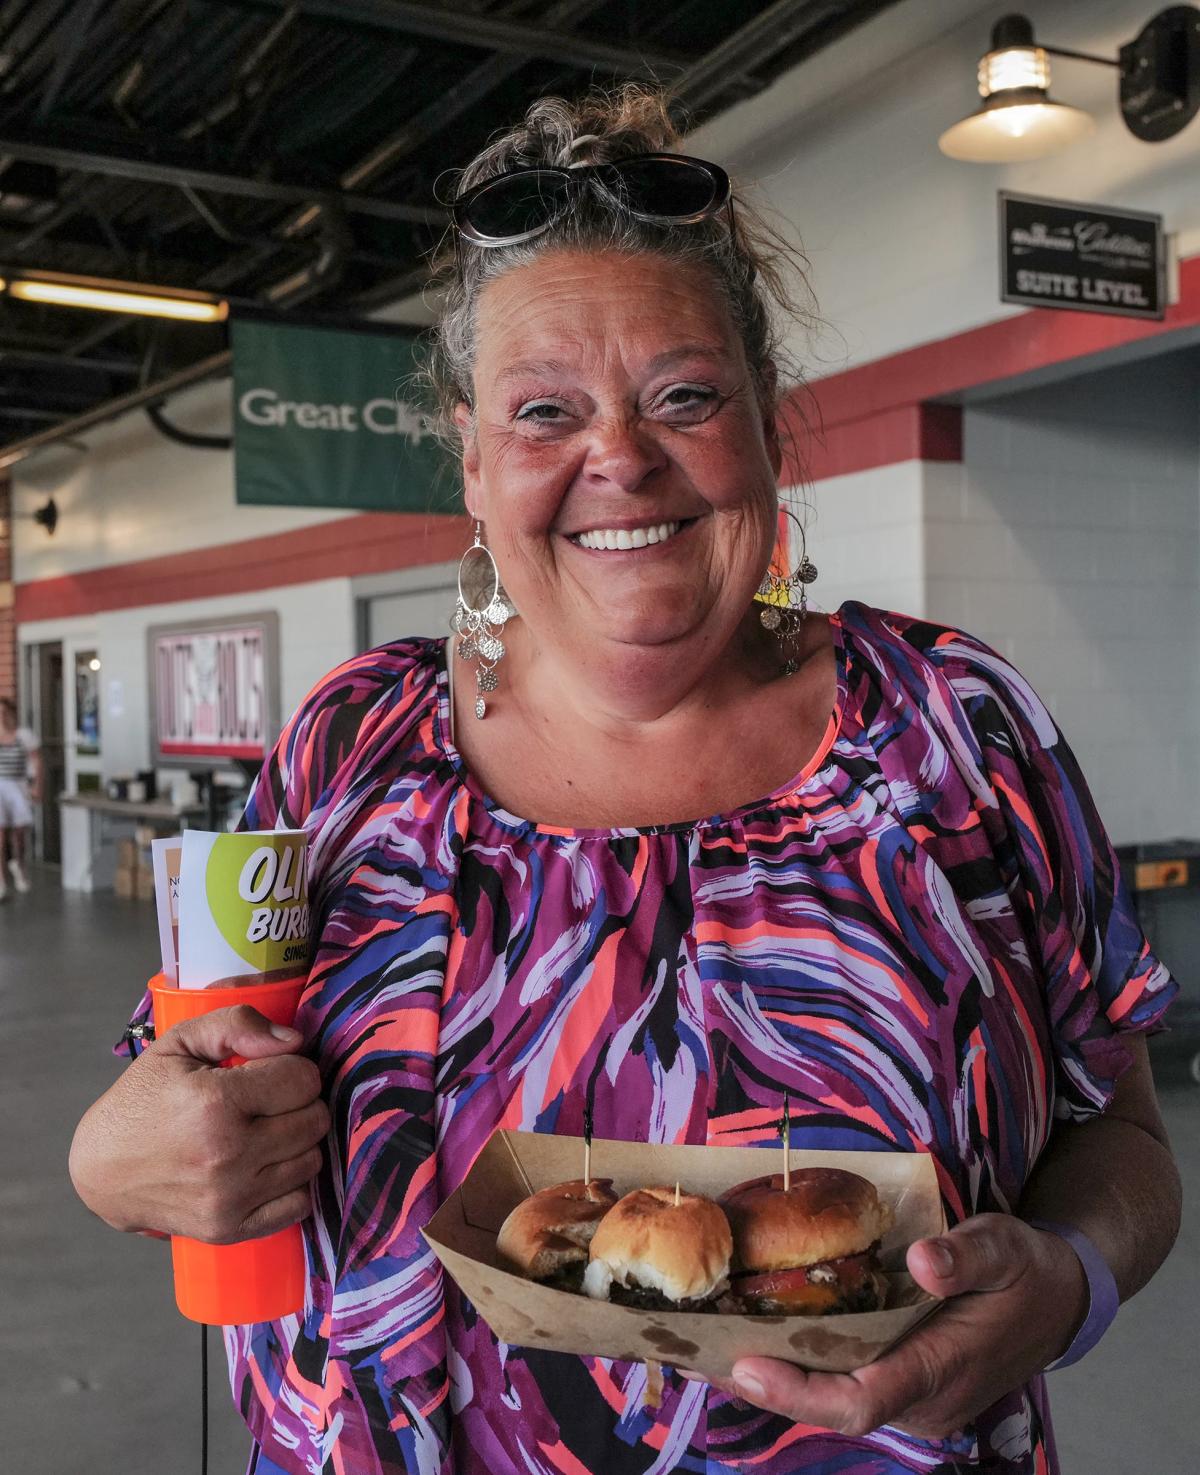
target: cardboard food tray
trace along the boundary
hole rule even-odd
[[[841,1166],[869,1179],[894,1209],[895,1222],[880,1252],[892,1286],[886,1309],[877,1312],[815,1317],[642,1311],[537,1285],[499,1267],[495,1236],[509,1211],[531,1192],[581,1176],[584,1146],[580,1138],[499,1130],[487,1142],[462,1185],[438,1210],[423,1233],[436,1255],[497,1336],[508,1344],[633,1361],[657,1360],[715,1377],[727,1377],[739,1356],[760,1355],[781,1358],[814,1370],[849,1371],[872,1362],[942,1304],[919,1288],[903,1268],[905,1247],[920,1237],[943,1232],[945,1223],[932,1160],[924,1154],[791,1151],[791,1167]],[[592,1150],[592,1176],[611,1179],[618,1195],[646,1185],[681,1183],[686,1189],[715,1197],[741,1181],[782,1170],[781,1150],[635,1144],[595,1139]]]

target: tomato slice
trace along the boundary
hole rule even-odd
[[[808,1284],[808,1269],[803,1267],[786,1270],[734,1276],[732,1281],[733,1287],[739,1294],[758,1295],[776,1295],[805,1288]]]
[[[831,1309],[838,1303],[841,1296],[856,1289],[871,1272],[872,1252],[867,1251],[812,1266],[733,1277],[732,1288],[737,1295],[773,1301],[783,1310],[818,1312]],[[822,1273],[815,1279],[810,1278],[814,1270]]]

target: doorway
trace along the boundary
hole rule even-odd
[[[448,635],[457,592],[456,565],[431,565],[426,567],[360,581],[355,591],[358,596],[358,642],[360,650],[367,650],[387,642],[409,637],[444,637]]]
[[[21,720],[38,736],[42,763],[42,789],[40,802],[35,808],[35,851],[39,860],[57,865],[61,863],[61,840],[59,798],[66,788],[66,759],[64,729],[64,662],[62,641],[25,646],[25,709]]]

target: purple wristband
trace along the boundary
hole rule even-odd
[[[1041,1220],[1029,1220],[1030,1227],[1054,1234],[1069,1244],[1081,1262],[1088,1283],[1089,1305],[1084,1321],[1066,1351],[1044,1370],[1051,1371],[1069,1366],[1081,1360],[1100,1340],[1115,1318],[1119,1307],[1119,1297],[1115,1279],[1109,1266],[1093,1243],[1077,1227]]]

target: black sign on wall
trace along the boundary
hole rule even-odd
[[[1155,319],[1162,319],[1165,307],[1162,217],[1157,215],[1048,200],[1003,191],[999,192],[1001,300],[1020,304]]]

